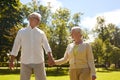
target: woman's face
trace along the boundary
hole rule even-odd
[[[39,20],[35,18],[30,18],[29,21],[30,25],[33,29],[35,27],[39,24]]]
[[[79,39],[81,39],[81,34],[80,33],[75,31],[76,30],[72,30],[71,32],[71,36],[75,41]]]

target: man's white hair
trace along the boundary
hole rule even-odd
[[[71,30],[71,31],[74,30],[75,32],[79,32],[82,36],[82,31],[80,27],[81,26],[74,26],[76,27],[72,27]]]
[[[39,20],[40,23],[41,19],[41,15],[39,13],[35,12],[31,13],[28,17],[28,19],[33,18],[35,18]]]

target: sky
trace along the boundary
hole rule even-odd
[[[100,16],[104,16],[106,24],[111,23],[112,23],[120,27],[120,3],[119,5],[120,1],[120,0],[39,0],[41,3],[42,4],[46,6],[47,6],[47,2],[50,2],[51,4],[52,9],[55,10],[57,8],[61,7],[69,9],[71,13],[72,14],[80,12],[84,14],[81,17],[81,21],[80,25],[81,27],[89,30],[90,31],[95,27],[96,19],[96,17]],[[33,0],[19,0],[24,4],[25,4],[32,1]]]

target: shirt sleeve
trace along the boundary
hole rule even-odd
[[[90,68],[91,72],[91,75],[96,75],[95,66],[94,61],[94,57],[92,52],[92,48],[91,48],[90,44],[87,43],[86,45],[87,47],[86,46],[87,50],[87,54],[88,64]]]
[[[43,33],[43,48],[45,49],[46,55],[48,52],[52,52],[49,44],[46,36],[44,32]]]
[[[60,65],[68,62],[69,60],[68,52],[69,48],[69,44],[67,47],[63,58],[56,60],[55,59],[55,64],[58,65]]]
[[[16,56],[18,55],[18,52],[20,48],[21,42],[21,37],[20,32],[19,30],[15,38],[12,50],[10,54]]]

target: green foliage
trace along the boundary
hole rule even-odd
[[[94,31],[96,32],[98,37],[96,38],[94,43],[93,44],[93,50],[95,57],[95,59],[98,59],[96,60],[100,59],[99,64],[100,62],[101,64],[101,60],[103,64],[104,63],[106,66],[107,64],[109,68],[110,64],[114,63],[115,65],[119,65],[120,68],[120,62],[119,57],[120,59],[119,55],[120,45],[120,38],[117,36],[120,36],[120,28],[111,23],[110,23],[106,25],[105,22],[104,17],[97,17],[97,21],[96,28]],[[99,44],[98,40],[101,40],[100,45]],[[98,47],[101,47],[101,49],[98,49]],[[101,55],[97,55],[100,53],[101,53]],[[96,48],[94,47],[96,44]]]
[[[80,20],[81,15],[83,15],[83,13],[79,13],[81,12],[77,13],[74,14],[72,20],[73,18],[73,22],[75,26],[79,26]]]
[[[1,0],[0,2],[1,6],[0,4],[0,11],[1,9],[0,14],[0,28],[2,29],[6,28],[10,28],[16,25],[17,25],[17,24],[22,22],[22,17],[21,6],[21,2],[20,4],[19,0]]]
[[[9,29],[2,30],[1,34],[2,34],[0,38],[1,41],[0,42],[1,46],[0,44],[0,62],[6,62],[8,60],[8,56],[7,53],[9,53],[11,51],[15,37],[17,32],[20,28],[16,27],[11,27],[13,28]]]
[[[31,8],[32,7],[30,7],[27,5],[22,5],[22,7],[23,19],[27,19],[29,14],[33,12]]]
[[[103,59],[103,44],[101,39],[96,39],[92,45],[92,47],[95,59],[96,63],[103,64],[102,57]]]
[[[0,3],[0,11],[1,9],[0,14],[0,62],[4,62],[8,60],[8,58],[7,53],[11,50],[15,35],[18,28],[18,25],[22,23],[23,19],[23,15],[21,11],[21,4],[19,0],[1,0]]]
[[[49,19],[51,16],[51,12],[49,8],[50,7],[48,7],[41,5],[38,7],[39,12],[42,16],[41,21],[41,23],[43,23],[47,25],[48,22],[49,24]]]
[[[120,49],[116,47],[113,47],[112,54],[110,55],[110,59],[111,63],[118,64],[120,60]],[[117,66],[116,65],[116,67],[117,67]]]
[[[52,25],[53,25],[51,29],[52,34],[51,32],[52,37],[51,35],[51,41],[50,39],[51,46],[53,49],[53,53],[56,53],[54,55],[58,58],[56,59],[63,57],[63,55],[67,46],[68,42],[68,31],[67,24],[70,19],[70,13],[68,9],[61,8],[59,9],[53,14],[52,19]]]

